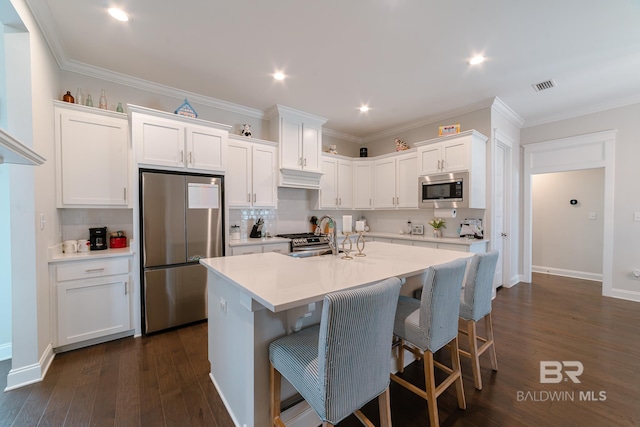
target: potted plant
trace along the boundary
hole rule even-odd
[[[441,218],[435,218],[429,221],[428,220],[428,224],[433,227],[433,231],[434,237],[438,237],[436,238],[442,237],[442,229],[446,228],[445,224],[445,220]]]

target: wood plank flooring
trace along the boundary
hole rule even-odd
[[[474,390],[469,359],[462,359],[467,410],[458,410],[454,389],[447,390],[438,400],[441,426],[640,426],[640,406],[636,403],[640,395],[640,303],[601,297],[600,283],[534,273],[534,282],[500,290],[493,304],[493,315],[499,372],[491,372],[487,353],[481,357],[484,388],[480,391]],[[202,426],[227,427],[233,424],[208,376],[207,343],[207,323],[195,325],[140,339],[129,338],[57,355],[44,381],[13,391],[0,393],[0,426]],[[392,382],[391,387],[391,406],[394,425],[403,427],[428,426],[426,402]],[[579,382],[563,381],[558,384],[540,384],[540,360],[579,361],[585,366]],[[421,363],[414,363],[404,372],[410,381],[420,383],[423,377]],[[4,390],[11,361],[0,362],[0,387]],[[363,411],[377,424],[377,401],[366,405]],[[361,426],[353,415],[340,423],[339,427]],[[599,397],[602,391],[607,400],[585,400],[585,396]]]

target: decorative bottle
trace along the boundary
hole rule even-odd
[[[118,112],[123,113],[123,107],[121,103],[122,102],[118,102],[116,110]]]
[[[105,91],[106,90],[102,89],[101,94],[99,101],[99,108],[102,109],[106,110],[107,108],[107,100],[105,95]]]
[[[63,101],[65,102],[74,103],[74,98],[71,94],[70,91],[67,91],[65,95],[63,95]]]
[[[93,107],[93,103],[92,99],[91,94],[88,94],[87,97],[86,102],[86,106],[91,107]]]
[[[84,103],[83,94],[81,88],[78,88],[76,93],[75,102],[77,104],[83,105]]]

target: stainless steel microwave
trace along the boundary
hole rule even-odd
[[[468,207],[469,201],[469,172],[460,172],[454,173],[422,176],[418,178],[419,207],[431,209],[440,208],[463,208]]]

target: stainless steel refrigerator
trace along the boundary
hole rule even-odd
[[[219,176],[140,170],[140,203],[142,310],[142,323],[146,334],[202,320],[207,318],[207,306],[206,269],[197,262],[201,258],[223,256],[223,177]]]

